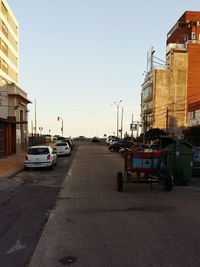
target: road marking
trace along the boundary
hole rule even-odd
[[[26,246],[21,244],[20,241],[21,240],[17,240],[15,245],[9,250],[8,249],[7,254],[10,254],[17,250],[20,250],[25,248]]]

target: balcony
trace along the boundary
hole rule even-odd
[[[151,93],[148,94],[143,96],[142,101],[146,103],[150,102],[150,100],[151,102],[153,98],[153,94]]]

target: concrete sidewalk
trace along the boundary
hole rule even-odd
[[[90,211],[95,214],[102,208],[102,210],[111,208],[116,205],[115,200],[119,195],[116,189],[116,178],[116,170],[120,168],[122,160],[118,154],[110,153],[106,147],[93,145],[95,146],[79,146],[76,153],[73,163],[63,184],[54,210],[52,211],[30,263],[29,267],[54,267],[67,266],[74,263],[75,257],[78,257],[78,262],[74,265],[79,267],[92,266],[99,267],[101,260],[96,263],[96,258],[101,257],[101,252],[105,248],[100,246],[101,242],[95,246],[94,243],[101,228],[96,221],[96,215],[91,217]],[[104,220],[104,212],[100,212],[100,226]],[[96,249],[97,246],[100,250]]]
[[[117,192],[116,176],[118,171],[122,171],[124,166],[122,158],[116,153],[109,152],[107,147],[99,146],[80,145],[77,150],[76,155],[67,176],[64,181],[55,207],[52,211],[28,267],[55,267],[68,266],[81,267],[152,266],[166,266],[177,267],[177,261],[180,266],[200,266],[199,253],[197,244],[200,239],[198,233],[200,217],[198,212],[199,204],[199,189],[195,190],[188,187],[176,187],[170,193],[163,191],[159,185],[155,184],[152,191],[149,184],[127,184],[124,193]]]
[[[25,152],[21,152],[14,155],[9,156],[2,158],[0,158],[0,179],[3,178],[8,178],[16,174],[22,170],[23,170],[24,166],[24,162]]]

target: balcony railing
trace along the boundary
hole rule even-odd
[[[188,40],[186,43],[186,45],[191,44],[200,44],[200,40]]]

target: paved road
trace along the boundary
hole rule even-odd
[[[74,152],[71,157],[65,157],[59,158],[57,167],[53,171],[44,169],[36,170],[24,171],[9,179],[4,179],[3,183],[0,183],[0,249],[0,267],[24,267],[29,261],[34,251],[44,227],[51,211],[54,206],[63,181],[66,176],[73,158]]]
[[[55,207],[51,214],[32,259],[29,267],[58,267],[62,266],[87,267],[122,267],[145,266],[179,267],[200,266],[200,188],[196,186],[182,187],[176,187],[170,192],[166,192],[158,185],[153,185],[153,191],[148,184],[130,184],[125,186],[124,192],[120,193],[116,191],[116,172],[122,168],[122,160],[119,155],[108,151],[106,147],[95,144],[83,144],[79,146],[71,168],[64,182]]]

